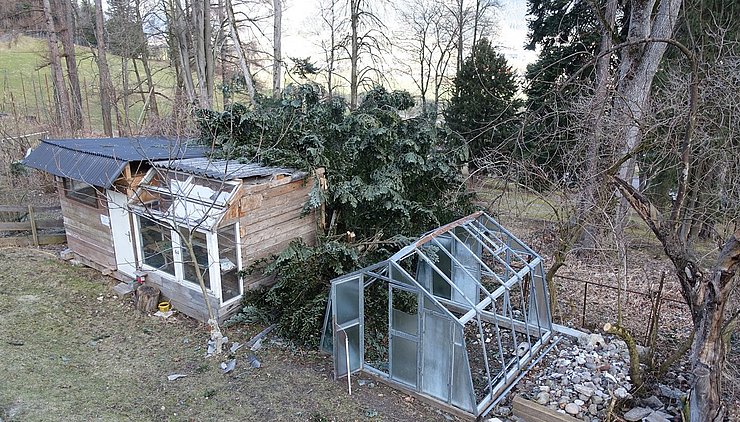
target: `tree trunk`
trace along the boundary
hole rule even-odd
[[[136,309],[144,313],[148,313],[155,312],[157,309],[160,293],[159,288],[145,284],[140,286],[136,290]]]
[[[617,0],[608,0],[604,9],[601,27],[600,55],[596,63],[596,75],[594,96],[590,108],[592,112],[589,118],[590,123],[587,127],[593,128],[589,134],[586,155],[586,161],[585,174],[587,178],[579,199],[576,220],[576,224],[583,225],[578,242],[582,250],[593,250],[597,243],[596,234],[598,230],[593,221],[594,212],[602,203],[597,198],[598,186],[604,184],[599,167],[605,164],[599,159],[603,140],[603,123],[605,114],[607,110],[609,88],[611,84],[611,74],[610,70],[612,54],[607,54],[613,47],[614,42],[617,5]],[[594,10],[596,14],[601,14],[602,10]]]
[[[141,55],[141,59],[146,78],[148,94],[149,114],[157,119],[159,116],[155,87],[153,83],[151,69],[148,60],[148,47],[144,45],[143,51]],[[138,24],[138,28],[141,29],[141,33],[144,34],[143,27],[143,19],[141,13],[141,8],[140,1],[136,0],[136,16]]]
[[[690,394],[690,421],[719,422],[723,420],[725,410],[721,402],[721,382],[725,355],[725,347],[723,343],[724,314],[725,306],[733,287],[733,281],[740,264],[740,230],[736,231],[725,244],[720,253],[713,271],[706,270],[699,267],[680,240],[677,221],[670,225],[665,225],[656,208],[628,182],[615,177],[615,184],[636,213],[641,217],[662,244],[666,255],[673,263],[680,283],[682,295],[688,304],[695,330],[695,334],[691,349],[690,362],[695,379]]]
[[[98,53],[97,56],[97,61],[99,73],[99,88],[100,92],[103,127],[105,135],[109,137],[113,136],[111,116],[112,84],[107,62],[103,20],[102,0],[95,0],[95,17],[96,21],[95,28],[95,33]]]
[[[232,4],[230,0],[226,0],[226,7],[230,28],[230,33],[238,57],[241,70],[247,87],[250,104],[255,105],[255,91],[252,76],[249,69],[247,61],[240,42],[234,13]]]
[[[188,28],[185,19],[185,15],[186,11],[180,5],[180,0],[170,0],[173,14],[175,39],[178,50],[178,54],[182,80],[182,84],[189,102],[194,104],[196,100],[195,90],[190,63],[190,42],[188,39]]]
[[[73,7],[70,0],[60,0],[60,4],[63,15],[63,24],[60,32],[62,44],[64,49],[67,71],[67,75],[69,82],[71,98],[71,107],[72,117],[71,126],[73,130],[78,130],[82,129],[83,125],[82,98],[76,60],[76,55],[74,39],[75,29],[75,22],[74,18]]]
[[[464,60],[463,53],[463,41],[464,19],[463,12],[464,14],[464,0],[457,0],[458,9],[457,24],[457,63],[456,70],[459,72],[462,67],[463,61]]]
[[[691,351],[692,370],[695,377],[690,397],[690,421],[704,421],[721,422],[726,411],[721,402],[721,385],[725,356],[725,346],[723,342],[722,332],[724,323],[724,310],[731,291],[736,272],[740,264],[740,229],[725,244],[717,261],[714,271],[698,281],[694,302],[699,321],[695,323],[696,333]]]
[[[279,98],[281,93],[282,71],[281,37],[281,32],[282,28],[281,24],[282,16],[282,0],[273,0],[274,16],[274,23],[273,27],[274,49],[273,53],[274,57],[273,66],[273,77],[272,94],[273,98]]]
[[[653,80],[668,44],[662,42],[644,43],[636,42],[649,37],[666,39],[671,37],[677,22],[682,0],[669,0],[661,1],[656,12],[652,11],[656,0],[633,0],[631,4],[628,37],[627,41],[635,43],[623,49],[619,70],[618,84],[616,88],[615,103],[616,114],[623,125],[617,150],[624,156],[635,149],[641,140],[641,125],[648,100]],[[629,183],[634,183],[635,159],[630,157],[619,169],[619,177]],[[617,210],[616,230],[622,232],[626,227],[629,205],[623,198]]]
[[[57,121],[61,128],[65,130],[70,129],[70,106],[69,97],[60,61],[58,42],[50,0],[43,0],[43,5],[48,34],[49,60],[53,78],[52,78],[57,108]]]
[[[350,110],[356,110],[358,103],[358,62],[359,48],[358,31],[360,7],[360,0],[350,0],[351,11],[350,12],[351,40],[350,67]]]
[[[131,91],[129,81],[128,58],[122,55],[121,60],[121,68],[122,88],[121,90],[123,94],[122,101],[123,99],[123,123],[122,128],[119,128],[119,132],[122,132],[123,136],[129,136],[131,132],[129,110],[130,106],[129,97]]]
[[[208,80],[208,68],[207,57],[209,54],[207,46],[210,44],[210,34],[206,32],[210,26],[209,21],[206,17],[210,2],[209,0],[193,0],[191,6],[192,20],[194,28],[194,46],[196,73],[198,81],[198,103],[201,108],[210,108],[210,102]]]

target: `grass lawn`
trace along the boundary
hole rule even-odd
[[[224,375],[218,366],[227,356],[204,358],[207,333],[203,325],[183,316],[168,321],[137,313],[129,300],[115,298],[109,290],[114,281],[90,269],[73,266],[58,259],[53,251],[17,248],[0,248],[0,384],[0,421],[199,421],[222,420],[262,421],[266,420],[315,421],[347,420],[444,421],[446,416],[404,394],[368,380],[360,387],[355,377],[352,396],[347,395],[346,380],[332,380],[330,358],[317,352],[296,349],[268,339],[256,353],[263,366],[253,370],[245,359],[246,351],[238,350],[236,370]],[[231,341],[246,342],[263,327],[241,326],[225,330]],[[174,372],[188,375],[170,382],[166,376]]]

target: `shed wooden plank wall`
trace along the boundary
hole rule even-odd
[[[316,239],[317,221],[314,213],[301,217],[303,207],[314,184],[312,176],[305,179],[294,180],[287,178],[260,184],[242,186],[242,196],[239,203],[239,217],[243,267],[246,268],[258,260],[280,252],[293,240],[300,237],[308,244],[314,244]],[[256,275],[245,279],[245,289],[270,282],[270,279]]]
[[[108,217],[107,201],[98,194],[98,209],[66,197],[63,184],[59,181],[58,188],[68,247],[77,254],[97,264],[104,269],[116,269],[114,246],[110,228],[101,222],[101,216]]]
[[[162,298],[170,301],[175,309],[191,317],[204,322],[208,320],[208,314],[204,299],[199,287],[191,288],[159,275],[151,271],[147,276],[147,284],[152,284],[157,286],[161,290]],[[215,312],[218,312],[220,305],[218,299],[210,295],[209,299]],[[220,322],[223,322],[223,315],[219,315]]]

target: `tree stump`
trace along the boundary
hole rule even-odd
[[[156,287],[144,284],[140,286],[136,289],[136,309],[142,312],[148,313],[155,312],[159,303],[160,290]]]

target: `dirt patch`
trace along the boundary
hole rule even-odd
[[[352,397],[347,394],[346,380],[332,381],[330,357],[314,351],[295,349],[283,342],[267,339],[257,355],[263,366],[254,370],[240,354],[234,372],[223,375],[218,365],[227,357],[204,358],[207,331],[203,325],[183,316],[168,320],[136,313],[129,301],[116,298],[109,288],[114,281],[90,269],[72,266],[55,258],[54,254],[33,249],[0,248],[0,356],[0,418],[5,421],[28,420],[166,420],[179,421],[236,420],[347,421],[442,421],[453,419],[406,395],[360,376],[353,379]],[[225,330],[231,341],[245,342],[264,327],[242,326]],[[167,375],[175,373],[187,374],[184,378],[168,382]]]

